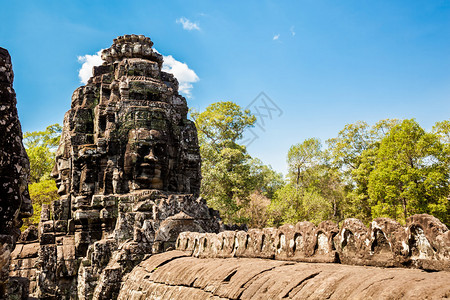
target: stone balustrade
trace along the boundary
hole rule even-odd
[[[176,242],[176,249],[198,258],[229,258],[233,257],[248,258],[260,258],[301,262],[330,263],[339,263],[351,265],[390,267],[405,267],[436,271],[450,271],[450,230],[436,218],[425,214],[408,217],[405,227],[390,218],[376,218],[367,228],[359,219],[345,219],[340,227],[331,221],[325,221],[316,226],[309,222],[300,222],[295,225],[284,225],[278,228],[251,229],[247,231],[224,231],[217,234],[212,233],[182,232]]]

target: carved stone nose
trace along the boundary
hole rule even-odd
[[[150,149],[150,150],[149,154],[145,156],[145,160],[149,161],[156,162],[158,161],[157,157],[153,154],[153,149]]]
[[[60,177],[57,166],[57,163],[56,165],[55,163],[53,167],[50,175],[52,178],[59,179]]]

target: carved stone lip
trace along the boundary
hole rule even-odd
[[[138,180],[142,182],[146,182],[150,183],[155,182],[162,182],[161,177],[161,166],[158,164],[152,164],[145,163],[141,164],[141,169],[136,178]]]
[[[146,163],[142,163],[140,166],[145,169],[161,169],[161,166],[158,164],[152,164]]]
[[[161,178],[158,176],[140,176],[136,178],[137,180],[149,182],[155,183],[160,182],[162,182]]]
[[[138,182],[140,182],[141,185],[145,185],[149,187],[146,188],[157,189],[162,189],[163,187],[163,183],[162,179],[158,176],[146,177],[141,176],[141,177],[136,178]]]

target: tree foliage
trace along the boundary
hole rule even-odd
[[[47,127],[44,131],[26,132],[24,135],[24,143],[30,162],[30,170],[29,187],[30,197],[32,201],[34,212],[33,216],[25,220],[22,229],[26,229],[29,225],[38,223],[40,219],[41,208],[43,204],[49,204],[54,200],[58,199],[57,189],[55,182],[50,176],[53,167],[55,162],[55,151],[59,143],[60,136],[62,129],[61,125],[55,124]]]
[[[228,101],[226,102],[217,102],[208,106],[204,112],[200,113],[194,110],[191,111],[191,115],[194,120],[198,130],[199,141],[201,146],[211,147],[218,152],[225,147],[229,147],[233,148],[239,145],[237,141],[242,138],[245,128],[253,127],[257,117],[251,114],[249,110],[244,110],[238,105],[232,102]]]
[[[318,139],[312,138],[295,145],[290,148],[287,156],[287,160],[289,172],[289,182],[278,190],[275,195],[269,208],[270,214],[270,223],[275,226],[287,223],[294,223],[305,220],[317,223],[324,220],[330,219],[339,220],[341,214],[339,209],[343,200],[343,192],[341,186],[339,177],[333,168],[329,168],[327,152],[323,151],[321,143]]]
[[[52,200],[56,200],[59,198],[56,187],[54,179],[45,179],[38,182],[32,183],[29,185],[29,189],[30,197],[32,201],[33,209],[33,214],[30,218],[24,219],[24,223],[21,229],[25,229],[31,225],[37,225],[40,220],[40,216],[43,204],[51,204]]]
[[[371,203],[368,190],[369,181],[369,177],[374,168],[376,158],[381,140],[399,121],[395,119],[386,119],[378,122],[371,127],[365,122],[360,121],[353,124],[348,124],[339,132],[337,137],[328,140],[328,156],[331,167],[337,171],[342,181],[342,186],[346,193],[345,202],[341,209],[343,218],[350,217],[358,218],[366,222],[370,221],[372,217],[371,208]]]
[[[244,110],[238,105],[232,102],[217,102],[209,106],[201,113],[194,111],[190,113],[195,122],[198,132],[202,162],[202,178],[201,194],[212,208],[219,210],[224,221],[228,223],[248,223],[251,218],[248,213],[251,194],[257,191],[264,195],[273,195],[274,191],[282,180],[282,176],[276,173],[269,167],[262,164],[259,160],[255,160],[248,154],[245,146],[239,144],[238,140],[242,138],[243,133],[246,128],[252,127],[257,119],[248,110]]]
[[[382,140],[377,155],[374,168],[369,177],[369,194],[372,200],[372,217],[387,216],[404,221],[408,216],[419,213],[429,213],[439,216],[441,220],[446,221],[449,207],[447,197],[449,193],[449,160],[443,144],[436,134],[426,133],[415,120],[403,120],[402,124],[395,125]]]
[[[321,148],[321,144],[319,140],[314,138],[311,138],[306,140],[302,143],[291,146],[288,152],[287,161],[288,166],[289,170],[289,175],[294,182],[299,186],[304,180],[304,176],[308,171],[313,169],[319,164],[322,157]]]
[[[26,132],[24,135],[24,143],[30,162],[30,183],[36,183],[43,179],[48,179],[55,161],[55,151],[59,143],[60,135],[62,131],[62,127],[58,124],[54,124],[47,127],[44,131]]]
[[[449,194],[450,160],[450,121],[437,122],[431,132],[427,132],[414,120],[383,119],[370,127],[365,121],[348,124],[338,133],[337,137],[327,140],[328,149],[323,150],[319,141],[313,137],[293,146],[289,150],[287,158],[289,173],[289,182],[277,191],[269,207],[271,224],[278,225],[306,220],[318,223],[329,218],[338,222],[346,218],[353,217],[358,218],[367,223],[377,217],[388,217],[404,222],[407,217],[419,213],[427,213],[435,216],[445,223],[449,224],[450,204],[448,198]]]

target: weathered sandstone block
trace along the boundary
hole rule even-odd
[[[16,96],[13,87],[14,74],[12,68],[11,58],[7,50],[0,47],[0,157],[0,298],[7,297],[7,288],[10,260],[10,256],[20,235],[20,228],[22,225],[22,218],[31,216],[33,211],[28,191],[29,160],[22,143],[22,133],[16,106]],[[12,288],[11,292],[15,291],[18,292],[24,290],[19,286],[25,281],[20,279],[15,279]],[[24,298],[28,296],[21,292]]]
[[[417,269],[369,267],[327,263],[313,263],[273,260],[257,258],[199,258],[188,256],[180,251],[171,251],[155,255],[142,262],[129,273],[118,295],[118,299],[286,299],[446,299],[450,292],[450,272],[425,272]]]
[[[378,218],[373,221],[368,228],[358,219],[347,219],[343,221],[340,230],[335,223],[328,221],[320,223],[317,227],[309,222],[300,222],[295,225],[284,225],[278,228],[252,229],[248,231],[223,231],[218,234],[194,232],[183,232],[179,235],[176,245],[176,249],[182,251],[187,255],[202,258],[262,258],[288,261],[326,263],[336,263],[366,266],[417,268],[435,271],[450,271],[450,230],[436,218],[428,215],[415,215],[407,219],[406,226],[402,226],[393,220],[385,218]]]
[[[147,36],[125,35],[114,40],[113,45],[102,52],[103,65],[94,68],[93,75],[87,85],[80,87],[73,92],[71,109],[65,114],[60,144],[56,154],[56,163],[52,173],[56,180],[60,198],[50,205],[42,207],[41,222],[38,227],[39,247],[36,271],[37,285],[33,295],[42,298],[73,299],[113,299],[117,297],[123,276],[147,256],[174,248],[177,237],[182,231],[219,232],[221,226],[217,212],[208,208],[205,200],[199,197],[200,181],[200,156],[195,125],[187,117],[188,109],[185,98],[178,93],[178,83],[174,76],[161,71],[163,60],[162,56],[152,49],[153,44]]]

